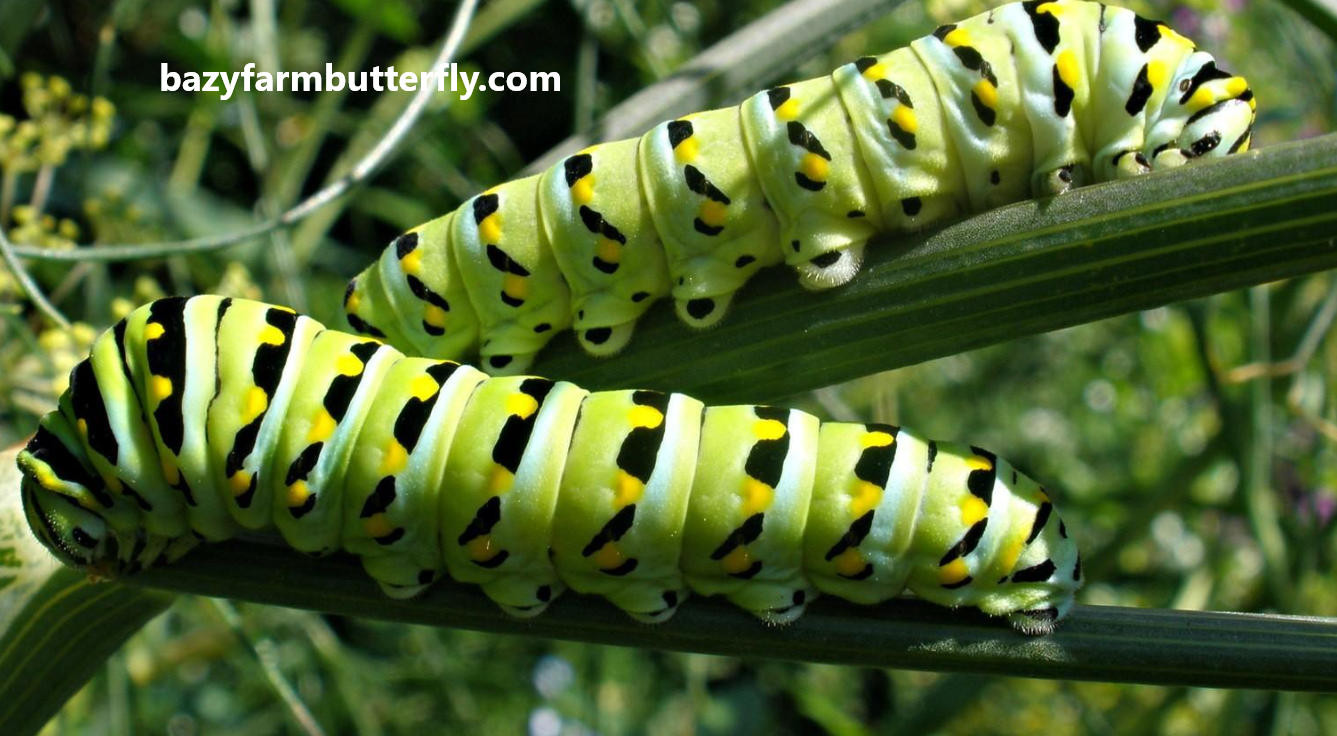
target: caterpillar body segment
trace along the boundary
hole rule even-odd
[[[636,321],[655,300],[669,294],[670,284],[665,255],[641,192],[636,140],[628,140],[589,148],[546,172],[541,179],[539,201],[545,235],[549,241],[567,246],[553,249],[559,268],[572,293],[573,329],[582,346],[593,355],[612,355],[629,342]]]
[[[979,607],[1029,632],[1047,631],[1069,609],[1082,578],[1076,549],[1044,489],[984,449],[929,441],[889,425],[823,423],[803,412],[763,406],[706,407],[687,396],[649,391],[588,392],[572,384],[531,377],[491,377],[460,363],[406,357],[380,341],[334,331],[289,310],[245,300],[208,297],[162,299],[133,312],[96,343],[91,357],[76,367],[70,389],[19,456],[27,514],[35,534],[64,562],[107,576],[175,560],[201,541],[222,540],[244,529],[274,528],[291,547],[307,554],[353,553],[389,596],[411,597],[443,575],[478,585],[512,615],[537,615],[566,588],[603,596],[644,622],[665,621],[691,593],[723,596],[772,624],[793,621],[820,592],[871,604],[907,591],[942,605]]]
[[[691,327],[709,327],[722,319],[735,293],[761,267],[785,262],[796,270],[803,285],[817,290],[845,283],[857,274],[867,240],[879,233],[913,230],[1035,196],[1060,194],[1079,185],[1133,176],[1248,149],[1256,102],[1246,80],[1217,68],[1214,59],[1164,24],[1125,9],[1081,0],[1030,0],[1006,5],[937,30],[901,49],[852,61],[825,77],[778,86],[754,95],[738,107],[698,113],[660,124],[640,138],[590,147],[543,173],[536,197],[533,178],[503,185],[460,206],[452,236],[423,240],[420,248],[454,250],[430,259],[447,265],[436,281],[463,282],[480,323],[451,316],[449,326],[428,306],[445,291],[419,288],[430,280],[427,254],[416,281],[397,273],[385,256],[351,283],[345,308],[353,328],[420,354],[456,360],[479,349],[483,367],[495,373],[520,373],[556,332],[572,324],[587,352],[608,356],[627,344],[639,315],[660,296],[672,295],[678,315]]]
[[[644,135],[639,142],[642,190],[667,255],[676,312],[687,324],[701,328],[713,326],[724,316],[733,294],[761,267],[782,263],[783,255],[776,246],[780,225],[745,155],[744,133],[737,107],[700,113],[661,124]]]
[[[780,238],[787,263],[795,268],[805,286],[817,288],[844,283],[854,276],[862,261],[863,243],[884,228],[870,173],[857,150],[854,133],[831,77],[826,77],[774,88],[745,100],[740,109],[750,162],[781,224]]]

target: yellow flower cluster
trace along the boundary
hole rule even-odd
[[[58,76],[45,78],[35,73],[26,73],[21,77],[22,101],[28,119],[18,120],[8,115],[0,115],[0,168],[10,175],[32,172],[43,166],[59,166],[65,163],[71,150],[98,150],[107,146],[115,115],[115,106],[104,98],[74,93],[68,81]]]

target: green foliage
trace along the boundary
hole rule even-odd
[[[996,328],[1007,342],[820,389],[788,400],[827,418],[896,421],[937,436],[993,446],[1054,487],[1086,553],[1090,580],[1084,603],[1337,616],[1337,394],[1337,343],[1327,339],[1337,303],[1337,276],[1320,273],[1037,335],[1074,320]],[[1322,696],[1024,680],[980,674],[936,674],[679,654],[410,626],[242,603],[233,615],[201,599],[183,596],[169,612],[135,635],[53,722],[62,731],[302,732],[292,696],[330,733],[394,733],[432,730],[635,733],[776,731],[999,733],[1049,731],[1314,734],[1337,731],[1337,700]],[[43,117],[25,106],[22,72],[72,80],[68,94],[115,103],[106,149],[72,144],[66,154],[17,171],[0,202],[0,228],[28,249],[225,237],[278,215],[341,174],[384,134],[411,94],[255,94],[229,101],[157,91],[160,62],[179,70],[240,69],[248,60],[292,71],[426,63],[444,31],[448,13],[426,0],[324,2],[76,1],[59,13],[16,0],[0,4],[0,109],[16,122]],[[69,332],[52,326],[4,271],[0,276],[0,442],[30,433],[94,332],[130,308],[163,293],[222,291],[290,303],[336,325],[342,285],[396,233],[505,178],[713,43],[779,4],[774,0],[664,2],[495,0],[481,9],[459,60],[474,69],[560,71],[562,94],[478,95],[464,103],[436,98],[391,164],[358,192],[283,232],[264,232],[229,249],[135,262],[26,262],[40,288],[78,324]],[[1197,0],[1184,6],[1134,1],[1139,12],[1169,20],[1251,79],[1261,99],[1257,147],[1333,131],[1337,108],[1333,43],[1286,8],[1267,3]],[[772,38],[758,79],[819,74],[861,52],[884,50],[985,6],[972,0],[909,2],[835,40]],[[816,342],[831,364],[901,354],[900,365],[958,351],[951,326],[939,326],[946,346],[914,353],[883,331]],[[1226,288],[1250,248],[1286,248],[1279,235],[1274,243],[1220,241],[1221,256],[1202,258],[1204,289],[1124,302],[1123,311]],[[1285,192],[1236,193],[1237,218],[1252,199],[1273,203],[1256,225],[1293,233],[1313,223],[1285,210]],[[768,303],[783,317],[788,277],[778,273],[740,299],[738,319]],[[771,361],[802,349],[794,333],[808,324],[771,325]],[[794,44],[830,48],[792,69]],[[1103,284],[1113,296],[1138,287],[1107,271]],[[804,366],[789,390],[826,383]],[[47,129],[77,125],[80,113],[65,110]],[[612,371],[553,359],[555,371]],[[897,264],[890,251],[876,258],[889,280]],[[666,306],[653,315],[644,338],[668,319]],[[740,91],[705,87],[723,105]],[[949,231],[913,241],[932,249]],[[682,376],[663,374],[654,380],[676,389]],[[873,281],[851,290],[877,299]],[[871,361],[830,380],[865,374]]]

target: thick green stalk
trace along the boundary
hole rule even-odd
[[[128,584],[394,621],[628,646],[740,656],[939,671],[956,671],[1095,681],[1292,690],[1337,691],[1337,620],[1309,617],[1158,610],[1080,605],[1053,635],[1035,638],[1014,633],[1004,621],[966,610],[952,611],[920,601],[904,600],[868,607],[819,598],[800,622],[788,627],[771,627],[719,599],[690,599],[670,622],[654,627],[638,623],[598,598],[566,594],[536,619],[519,620],[504,615],[477,587],[442,581],[421,598],[400,602],[383,596],[354,560],[345,558],[308,559],[274,544],[231,542],[197,549],[177,565],[150,570],[127,580]]]

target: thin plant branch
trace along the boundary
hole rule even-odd
[[[269,233],[277,229],[289,227],[365,182],[384,165],[414,127],[436,89],[431,85],[422,85],[383,138],[344,176],[321,189],[279,216],[253,226],[229,234],[147,244],[119,244],[59,250],[20,246],[13,248],[15,254],[37,260],[74,262],[85,261],[105,262],[157,258],[207,252],[224,249]],[[450,29],[431,68],[438,71],[446,66],[454,56],[471,23],[478,0],[462,0],[456,12]]]
[[[10,241],[2,226],[0,226],[0,256],[13,275],[20,288],[36,308],[53,323],[62,329],[69,329],[71,325],[67,318],[49,301],[18,258],[15,247]]]

